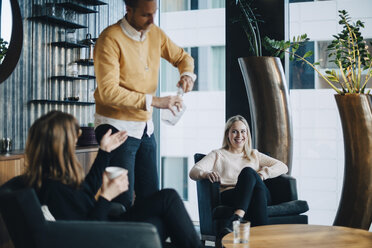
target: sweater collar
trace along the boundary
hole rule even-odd
[[[239,157],[239,158],[244,156],[245,155],[244,152],[238,153],[233,153],[226,149],[222,148],[221,151],[227,155],[233,157]]]
[[[123,31],[127,36],[136,41],[143,41],[146,39],[146,35],[149,30],[150,29],[148,29],[144,31],[143,30],[143,34],[135,29],[135,28],[132,27],[126,19],[124,16],[120,22],[120,25]],[[141,35],[142,34],[142,38]]]

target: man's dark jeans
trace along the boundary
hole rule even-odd
[[[136,201],[144,198],[159,190],[159,184],[156,161],[156,142],[153,134],[149,137],[146,133],[146,128],[141,139],[130,137],[118,148],[111,152],[110,166],[116,166],[124,168],[128,170],[129,188],[127,192],[125,192],[114,199],[115,202],[119,202],[124,205],[127,209],[133,204],[133,192],[134,190]],[[98,126],[95,130],[96,138],[99,143],[105,133],[111,128],[113,133],[118,132],[116,128],[107,124]]]

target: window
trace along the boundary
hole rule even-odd
[[[183,11],[188,10],[190,9],[190,5],[189,0],[161,0],[160,4],[161,12],[166,12]]]
[[[185,50],[194,58],[195,68],[194,73],[199,76],[195,83],[193,91],[225,91],[225,46],[210,46],[208,47],[200,47],[186,48]],[[179,79],[179,74],[178,70],[162,58],[161,65],[161,92],[168,91],[177,91],[176,87],[176,83]]]
[[[10,1],[0,1],[0,16],[1,20],[0,33],[0,37],[2,38],[9,43],[10,43],[11,34],[12,26],[12,21],[8,21],[11,20],[12,20],[12,13],[10,5]]]
[[[294,60],[289,63],[289,70],[290,74],[289,79],[289,88],[292,89],[313,89],[315,88],[314,77],[314,70],[304,62],[298,60]],[[314,42],[307,42],[305,45],[300,47],[298,51],[298,55],[303,56],[308,50],[314,51]],[[312,56],[307,58],[308,61],[312,63],[314,62],[314,55]]]
[[[185,202],[188,200],[188,162],[188,157],[162,157],[161,161],[162,167],[161,172],[162,170],[161,180],[162,184],[162,188],[174,188]]]
[[[311,68],[303,69],[289,62],[289,74],[290,92],[293,126],[293,166],[292,175],[297,178],[299,198],[307,201],[311,207],[308,213],[309,219],[309,224],[332,225],[338,207],[343,183],[344,161],[343,137],[341,124],[334,96],[336,92]],[[290,38],[306,33],[310,39],[307,49],[314,51],[314,57],[310,60],[321,62],[317,69],[324,74],[325,70],[337,69],[328,56],[327,47],[335,35],[340,32],[338,13],[339,8],[347,10],[353,21],[360,20],[366,22],[366,28],[361,30],[365,39],[372,39],[371,27],[368,22],[372,17],[372,13],[364,10],[372,8],[372,1],[360,0],[351,1],[347,0],[321,1],[300,1],[290,0],[288,6],[288,22],[286,26]],[[371,81],[367,88],[372,86]]]
[[[220,9],[225,1],[210,0],[188,1],[160,0],[160,26],[175,43],[186,50],[194,59],[197,78],[192,92],[187,93],[183,97],[186,109],[179,122],[174,126],[170,126],[160,121],[156,125],[160,126],[154,130],[159,130],[158,146],[161,159],[159,168],[162,187],[168,187],[176,189],[183,199],[192,220],[198,222],[196,183],[189,178],[188,174],[194,163],[193,157],[195,153],[208,153],[212,150],[220,148],[222,142],[225,119],[225,62],[224,11]],[[161,65],[159,82],[160,96],[175,95],[177,90],[176,85],[179,80],[179,70],[163,59]],[[182,10],[183,12],[173,12]]]
[[[220,8],[224,8],[225,6],[225,0],[161,0],[161,8],[160,6],[161,12],[168,12],[183,11],[192,10],[203,9]]]

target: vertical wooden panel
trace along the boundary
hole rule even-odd
[[[97,150],[97,148],[89,148],[87,149],[77,150],[76,154],[78,159],[82,166],[85,174],[86,175],[89,171],[98,153]]]
[[[0,161],[0,185],[1,185],[7,181],[12,178],[16,175],[19,175],[23,173],[24,171],[24,159],[23,157],[15,159]]]

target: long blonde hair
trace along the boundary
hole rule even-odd
[[[251,135],[248,123],[244,117],[240,115],[235,115],[237,116],[233,116],[228,119],[225,125],[223,142],[222,144],[222,148],[228,150],[231,146],[231,144],[229,138],[229,131],[233,124],[237,121],[241,121],[246,127],[247,134],[247,138],[245,143],[244,146],[243,151],[247,160],[250,161],[254,159],[252,147]]]
[[[49,178],[77,188],[83,180],[83,169],[76,156],[75,151],[75,146],[79,135],[80,129],[78,122],[72,115],[58,111],[52,111],[36,120],[29,130],[25,151],[26,155],[25,162],[27,170],[25,174],[25,179],[27,184],[32,187],[41,188],[43,180]]]

